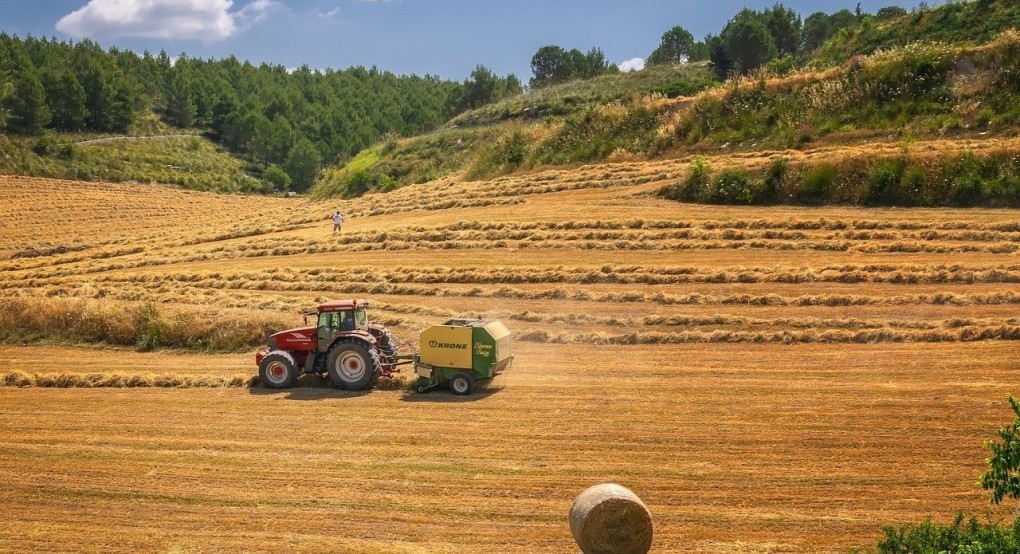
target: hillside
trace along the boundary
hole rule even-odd
[[[0,135],[0,174],[23,175],[90,181],[153,183],[176,185],[190,190],[252,193],[272,190],[273,185],[253,175],[249,165],[202,135],[200,130],[163,129],[126,135],[85,133],[51,133],[42,137],[8,136]]]
[[[329,548],[381,553],[479,551],[522,553],[571,550],[565,515],[574,495],[595,481],[621,481],[642,496],[656,518],[655,552],[842,552],[876,543],[881,525],[986,511],[987,499],[972,485],[986,455],[983,445],[1005,415],[1001,400],[1014,384],[1019,232],[1014,210],[704,207],[657,198],[654,192],[685,174],[689,158],[557,168],[473,183],[446,179],[343,202],[214,195],[160,187],[0,177],[0,307],[3,460],[0,551],[102,549],[113,552],[206,550],[316,552]],[[248,387],[255,370],[251,354],[268,330],[301,324],[300,312],[321,300],[370,297],[372,316],[409,342],[426,326],[456,316],[498,316],[517,334],[515,366],[474,398],[406,392],[410,375],[371,393],[340,392],[313,378],[281,394]],[[771,156],[729,152],[706,160],[712,165],[767,165]],[[326,217],[339,207],[349,216],[342,236],[332,236]],[[979,150],[991,144],[945,141],[916,148]],[[778,152],[792,159],[839,155],[831,148]],[[306,521],[336,518],[347,520],[343,533]],[[1017,139],[996,139],[995,147],[1018,149]]]
[[[989,42],[1006,29],[1016,28],[1020,19],[1020,6],[1010,0],[968,0],[947,2],[933,8],[925,7],[915,10],[911,13],[886,19],[870,19],[862,25],[846,30],[827,42],[815,56],[813,62],[817,65],[841,63],[857,55],[870,55],[879,50],[905,46],[913,42],[944,43],[973,46]]]
[[[663,193],[680,200],[716,203],[855,203],[889,205],[1016,205],[1020,200],[1016,163],[1006,151],[992,159],[926,157],[925,164],[916,163],[911,153],[914,142],[939,139],[974,139],[1015,134],[1020,126],[1018,67],[1020,35],[1009,27],[1014,6],[1008,3],[980,2],[945,5],[887,19],[863,17],[858,25],[838,33],[794,71],[770,67],[716,86],[702,65],[655,67],[635,73],[540,90],[455,117],[456,127],[413,138],[387,141],[361,153],[347,166],[326,170],[312,193],[319,197],[352,196],[454,174],[469,180],[557,166],[615,161],[671,159],[731,152],[758,153],[780,149],[805,149],[843,145],[867,150],[871,141],[901,141],[904,153],[862,160],[833,159],[815,167],[785,168],[780,161],[770,185],[766,174],[729,174],[726,167],[713,166],[709,172],[689,172],[698,183],[679,182]],[[932,31],[931,40],[946,39],[954,42],[932,42],[911,31],[919,20]],[[970,33],[965,41],[953,22],[968,17]],[[839,48],[862,55],[836,56]],[[979,25],[975,10],[983,10]]]
[[[346,163],[324,169],[311,193],[318,198],[337,196],[352,197],[374,189],[385,192],[410,183],[420,183],[467,171],[470,177],[488,176],[510,172],[525,166],[526,150],[544,137],[565,118],[582,117],[599,106],[620,102],[642,102],[643,95],[652,94],[664,97],[701,91],[715,83],[710,71],[704,64],[684,66],[659,66],[639,72],[618,73],[585,80],[577,80],[536,90],[467,111],[453,119],[441,129],[427,134],[403,139],[394,137],[363,151]]]

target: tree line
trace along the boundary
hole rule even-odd
[[[106,51],[90,39],[76,42],[1,34],[0,39],[0,130],[35,136],[47,130],[70,132],[126,133],[141,114],[156,113],[168,124],[182,128],[201,128],[225,147],[244,157],[261,170],[270,169],[275,181],[290,183],[296,191],[310,187],[323,162],[351,156],[388,134],[408,136],[431,131],[458,113],[523,91],[516,76],[501,77],[480,65],[461,83],[433,76],[399,75],[373,68],[355,67],[343,70],[316,71],[305,66],[291,71],[280,65],[256,65],[233,58],[207,60],[181,55],[174,59],[164,52],[139,54],[114,48]],[[280,168],[288,175],[286,180],[279,176]]]
[[[745,74],[771,63],[780,67],[792,67],[805,61],[829,40],[870,20],[886,20],[908,15],[903,7],[893,6],[880,9],[874,15],[863,12],[858,3],[855,10],[843,9],[833,13],[815,12],[805,18],[793,10],[779,3],[763,10],[743,9],[730,19],[718,34],[709,34],[701,41],[696,41],[691,33],[681,26],[676,26],[663,33],[659,46],[647,57],[648,64],[659,64],[709,60],[720,80],[735,74]]]
[[[833,13],[815,12],[805,18],[779,2],[770,8],[762,10],[743,9],[730,19],[718,34],[710,34],[698,42],[690,31],[679,25],[669,29],[661,36],[659,45],[645,59],[651,65],[709,61],[721,80],[735,74],[746,74],[775,60],[789,67],[806,60],[828,40],[871,19],[885,20],[908,14],[903,7],[893,6],[880,9],[873,15],[864,13],[858,4],[855,10],[844,9]],[[533,74],[529,84],[534,89],[620,71],[616,66],[608,62],[599,47],[585,53],[576,49],[568,50],[556,45],[547,45],[538,49],[530,61]]]
[[[533,75],[530,81],[530,88],[536,89],[580,79],[589,79],[603,74],[620,72],[618,67],[608,61],[602,50],[596,47],[585,53],[577,49],[568,50],[556,45],[547,45],[538,49],[531,61]]]

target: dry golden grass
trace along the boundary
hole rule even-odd
[[[1,551],[564,552],[573,548],[565,517],[574,496],[595,482],[617,481],[638,493],[654,513],[656,552],[840,552],[873,544],[882,525],[985,511],[985,498],[973,484],[983,468],[983,444],[1009,416],[1003,396],[1014,386],[1020,323],[1020,226],[1012,210],[704,207],[659,200],[650,194],[687,170],[688,159],[568,168],[471,183],[450,179],[342,203],[215,196],[155,187],[0,178],[0,215],[14,223],[0,230],[0,300],[25,316],[1,318],[0,419]],[[328,298],[372,297],[374,317],[409,342],[426,326],[456,315],[499,316],[519,335],[515,366],[472,399],[406,393],[409,376],[367,395],[338,392],[315,377],[282,394],[247,387],[256,369],[246,341],[265,320],[300,325],[298,313]],[[190,348],[182,322],[225,334],[226,354],[171,351],[145,352],[95,343],[105,329],[130,346],[139,321],[115,322],[149,303],[157,307]],[[1014,139],[925,144],[936,151],[1010,147]],[[713,164],[765,165],[776,153],[720,155]],[[342,236],[332,236],[325,216],[338,207],[350,216]],[[781,155],[825,157],[834,147]],[[65,302],[82,317],[59,317]],[[30,209],[45,197],[45,212]]]

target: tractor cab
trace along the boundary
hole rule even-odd
[[[345,334],[357,331],[368,333],[369,329],[367,310],[368,303],[364,301],[349,300],[324,303],[318,307],[316,334],[316,351],[322,353],[327,351],[338,334]]]

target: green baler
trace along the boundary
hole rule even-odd
[[[419,394],[447,383],[454,394],[467,395],[474,392],[477,382],[493,378],[511,365],[513,358],[512,334],[501,322],[494,320],[476,320],[454,319],[443,324],[432,327],[423,332],[420,337],[420,353],[414,357],[415,371],[419,378],[415,388]]]

